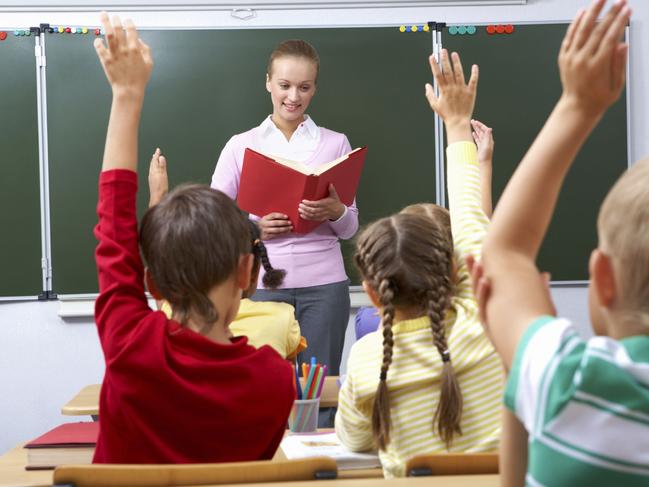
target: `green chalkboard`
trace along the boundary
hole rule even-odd
[[[383,28],[155,31],[142,31],[142,37],[153,49],[155,66],[145,102],[140,135],[140,185],[139,212],[143,213],[147,201],[146,174],[151,152],[159,145],[168,156],[171,185],[189,181],[209,183],[219,154],[228,138],[259,124],[272,109],[264,84],[267,58],[274,46],[287,38],[305,38],[318,49],[322,62],[318,90],[308,112],[319,125],[346,133],[353,147],[368,145],[368,156],[357,198],[362,223],[391,213],[412,202],[434,200],[435,189],[433,117],[423,95],[423,85],[430,77],[427,59],[432,47],[431,33],[400,33],[397,27]],[[97,179],[101,162],[111,94],[92,46],[93,36],[50,34],[46,39],[48,90],[48,111],[52,241],[53,291],[59,294],[89,293],[98,291],[93,253],[96,242],[91,231],[96,221]],[[347,265],[353,283],[359,283],[352,265]],[[351,245],[345,242],[344,252],[349,263]]]
[[[567,25],[562,24],[546,25],[516,25],[513,33],[489,35],[485,26],[479,26],[475,35],[450,35],[450,28],[442,34],[442,47],[460,53],[467,74],[471,64],[479,64],[480,74],[475,117],[493,128],[495,140],[494,175],[494,202],[499,197],[515,168],[538,133],[561,93],[557,62],[557,56]],[[588,280],[588,254],[597,245],[596,222],[599,207],[606,193],[628,164],[626,97],[624,92],[620,99],[608,112],[593,133],[578,156],[566,179],[556,210],[537,262],[539,268],[551,272],[553,281]]]
[[[36,81],[37,71],[34,51],[35,41],[33,37],[14,36],[10,33],[4,41],[0,41],[0,63],[2,75],[0,87],[0,191],[0,228],[2,232],[2,250],[0,254],[0,267],[3,277],[0,281],[0,297],[37,296],[43,291],[41,264],[41,232],[37,95]]]

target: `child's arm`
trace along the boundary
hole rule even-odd
[[[168,179],[166,162],[166,158],[161,153],[160,149],[157,147],[150,162],[148,178],[149,190],[149,208],[157,205],[160,201],[168,192]],[[156,306],[158,310],[162,310],[168,318],[171,318],[171,312],[169,303],[167,301],[156,299]]]
[[[452,67],[447,51],[442,49],[440,61],[443,68],[443,73],[433,56],[429,58],[434,77],[439,87],[439,97],[435,96],[431,86],[427,84],[426,93],[431,106],[443,119],[446,127],[448,139],[447,156],[447,169],[449,206],[455,254],[459,257],[457,263],[457,284],[454,292],[456,296],[472,297],[469,277],[464,260],[467,255],[479,253],[489,222],[481,207],[482,199],[479,164],[477,151],[471,131],[471,116],[475,102],[478,79],[478,67],[474,65],[469,83],[465,83],[461,61],[457,53],[452,54]]]
[[[339,392],[338,407],[335,417],[335,431],[342,444],[351,451],[367,451],[374,449],[374,443],[371,424],[371,410],[366,412],[361,411],[356,407],[354,399],[354,382],[353,371],[351,367],[354,364],[349,360],[348,365],[350,369],[343,383]]]
[[[117,17],[112,25],[104,12],[101,18],[106,35],[107,47],[100,38],[95,40],[95,47],[113,92],[113,100],[108,127],[102,172],[100,176],[98,213],[99,221],[95,229],[95,234],[99,242],[95,253],[97,266],[100,293],[95,305],[95,318],[107,361],[120,351],[132,325],[139,322],[150,310],[144,292],[144,271],[139,254],[136,212],[136,195],[137,181],[136,168],[138,127],[145,89],[152,67],[152,63],[149,48],[140,41],[132,21],[126,21],[126,33]]]
[[[154,206],[159,203],[162,198],[168,193],[168,183],[167,164],[165,156],[161,154],[160,148],[157,148],[153,155],[150,163],[148,179],[150,199],[149,200],[149,208]]]
[[[501,441],[499,449],[499,463],[502,487],[517,487],[525,485],[525,480],[527,468],[527,453],[528,434],[524,427],[513,413],[506,408],[502,409],[502,424]]]
[[[560,50],[559,63],[563,93],[553,112],[511,179],[500,200],[483,249],[483,258],[486,277],[490,282],[491,296],[487,303],[487,325],[490,336],[507,369],[511,366],[516,348],[523,333],[536,317],[554,313],[553,306],[535,267],[535,259],[553,212],[563,179],[580,147],[606,110],[619,96],[624,84],[627,45],[620,40],[630,16],[630,10],[625,0],[615,4],[599,24],[596,20],[606,0],[598,0],[585,12],[580,12],[568,29]]]
[[[481,198],[483,211],[488,218],[491,218],[493,205],[492,202],[492,175],[493,159],[494,141],[492,129],[477,120],[471,120],[471,125],[473,130],[472,135],[475,143],[477,147],[480,172]]]

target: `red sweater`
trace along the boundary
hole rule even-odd
[[[96,303],[95,317],[106,362],[106,369],[100,396],[100,431],[94,458],[94,463],[179,463],[239,461],[269,459],[273,456],[284,434],[290,409],[296,394],[292,367],[268,345],[257,349],[247,344],[246,337],[235,337],[230,345],[219,344],[148,308],[143,282],[143,265],[139,254],[136,214],[137,175],[129,170],[112,170],[100,174],[98,211],[99,221],[94,232],[99,242],[96,252],[100,293]]]

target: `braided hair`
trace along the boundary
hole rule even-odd
[[[374,440],[379,449],[385,450],[390,442],[391,419],[387,378],[393,355],[394,340],[392,328],[396,308],[421,309],[421,315],[430,317],[433,342],[443,363],[440,399],[433,417],[433,427],[449,448],[455,434],[461,434],[460,424],[462,409],[462,395],[451,364],[444,324],[444,317],[450,303],[453,248],[450,235],[446,228],[427,216],[420,214],[400,214],[381,219],[367,227],[358,238],[354,260],[365,282],[377,292],[382,314],[383,344],[383,358],[372,413],[372,428]]]
[[[286,275],[286,271],[282,269],[277,269],[273,268],[268,257],[267,250],[261,238],[261,234],[259,228],[255,222],[249,220],[251,239],[251,252],[254,256],[254,261],[251,273],[254,277],[258,272],[260,264],[263,266],[265,273],[262,279],[263,284],[267,288],[274,289],[281,285]]]

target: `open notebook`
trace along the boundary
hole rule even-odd
[[[363,469],[374,468],[380,468],[381,464],[377,452],[368,452],[358,453],[347,450],[341,443],[334,432],[329,433],[293,434],[287,436],[282,440],[281,448],[287,458],[292,459],[322,456],[332,457],[336,462],[339,470]]]

